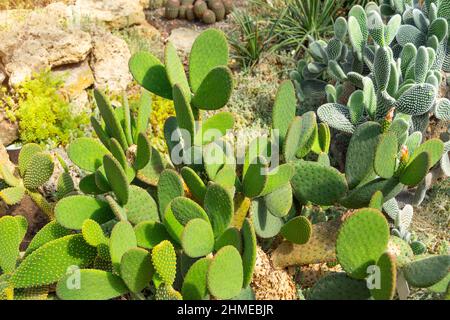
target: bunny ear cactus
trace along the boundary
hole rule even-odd
[[[231,73],[227,67],[228,61],[228,45],[225,36],[221,31],[214,29],[208,29],[201,34],[195,41],[192,48],[189,59],[189,81],[185,74],[184,69],[174,47],[171,43],[166,47],[165,56],[165,65],[161,63],[158,59],[149,53],[143,52],[139,52],[132,57],[129,64],[130,70],[133,76],[138,83],[149,91],[157,95],[170,99],[175,99],[172,89],[175,85],[179,85],[183,93],[187,98],[187,102],[192,104],[195,109],[214,110],[221,108],[226,104],[231,94],[233,87],[233,83]],[[211,46],[215,48],[212,56],[210,50]],[[177,118],[183,116],[177,112]],[[210,94],[213,90],[216,94]]]
[[[36,144],[25,144],[19,154],[19,159],[17,169],[13,171],[4,164],[0,164],[0,178],[5,182],[8,187],[0,191],[0,199],[9,205],[13,205],[19,203],[26,194],[30,196],[39,208],[51,218],[53,217],[53,206],[40,194],[38,189],[44,185],[51,177],[54,171],[54,163],[51,155],[44,152],[41,147]],[[16,176],[14,171],[18,171],[19,177]]]

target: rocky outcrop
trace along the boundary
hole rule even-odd
[[[145,16],[141,2],[141,0],[77,0],[74,6],[71,7],[74,13],[82,17],[86,17],[93,21],[102,23],[113,29],[120,29],[129,26],[145,22]]]
[[[65,24],[67,16],[67,8],[64,4],[58,3],[50,5],[44,9],[29,13],[21,27],[11,29],[0,33],[0,56],[5,70],[9,77],[9,81],[10,85],[17,85],[35,72],[39,71],[46,68],[51,68],[72,63],[77,63],[86,59],[92,48],[92,42],[89,34],[75,27],[69,26]]]
[[[18,136],[18,127],[17,123],[12,122],[6,117],[5,113],[0,110],[0,145],[6,145],[6,146],[17,140]]]
[[[49,68],[59,74],[67,73],[65,91],[72,99],[85,101],[86,95],[83,91],[94,84],[100,88],[115,93],[122,91],[131,83],[132,78],[128,70],[128,61],[131,55],[126,42],[111,33],[105,25],[111,28],[118,29],[132,25],[142,26],[146,30],[155,29],[146,23],[143,9],[140,0],[78,0],[72,5],[66,5],[62,3],[53,3],[43,9],[34,11],[20,10],[1,11],[0,31],[0,83],[7,79],[10,86],[16,86],[36,73]]]
[[[126,89],[132,80],[131,74],[129,73],[128,66],[128,62],[131,57],[131,54],[125,41],[107,32],[99,30],[93,35],[93,50],[90,61],[90,64],[93,70],[97,87],[103,90],[107,89],[113,92],[119,92]]]
[[[168,39],[175,47],[177,49],[181,51],[185,54],[189,53],[195,40],[200,33],[199,31],[187,28],[180,27],[182,28],[179,28],[173,29]]]

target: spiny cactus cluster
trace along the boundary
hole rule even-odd
[[[200,20],[206,24],[212,24],[224,20],[229,13],[233,10],[233,0],[167,0],[165,7],[165,17],[168,19],[185,19],[189,21],[192,21],[196,19]]]
[[[49,180],[53,173],[54,169],[53,159],[51,155],[43,151],[39,145],[31,143],[23,146],[19,154],[18,164],[12,172],[6,164],[0,164],[0,179],[4,181],[8,187],[0,190],[0,199],[10,206],[18,204],[26,194],[31,197],[39,208],[51,218],[53,215],[53,209],[51,204],[39,193],[39,188],[45,184]],[[73,190],[73,181],[66,171],[60,177],[58,181],[58,196],[61,197]]]
[[[394,106],[396,115],[407,115],[410,126],[414,131],[424,131],[428,124],[428,115],[431,111],[438,119],[447,120],[450,107],[448,99],[439,99],[438,92],[442,80],[441,70],[445,69],[444,63],[448,58],[448,21],[450,14],[444,1],[430,2],[423,6],[414,5],[409,1],[398,1],[394,6],[404,3],[400,8],[387,12],[386,6],[395,2],[385,1],[381,8],[374,3],[369,3],[364,10],[361,6],[354,6],[349,13],[348,20],[342,17],[337,19],[334,26],[335,35],[329,42],[313,40],[308,49],[313,62],[301,60],[291,77],[295,82],[299,99],[315,108],[328,99],[328,103],[320,107],[317,115],[332,127],[345,132],[352,132],[352,128],[367,120],[381,120]],[[335,85],[329,85],[326,79],[332,79]]]

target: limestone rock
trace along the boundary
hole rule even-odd
[[[90,63],[92,69],[94,73],[95,83],[99,89],[117,93],[125,90],[132,80],[132,76],[129,72],[128,66],[128,62],[131,57],[131,54],[125,41],[120,38],[102,30],[98,30],[92,35],[93,45],[93,50]]]
[[[50,5],[43,9],[35,11],[29,14],[23,24],[0,33],[0,58],[5,70],[9,77],[9,83],[14,86],[23,81],[32,74],[46,68],[51,68],[67,64],[76,63],[85,60],[92,48],[91,39],[90,35],[76,27],[68,24],[68,16],[67,6],[61,3],[56,3]]]
[[[77,0],[75,4],[72,8],[75,14],[81,17],[87,17],[91,20],[103,23],[113,29],[120,29],[131,25],[140,24],[145,22],[145,14],[140,0]]]
[[[53,72],[56,76],[61,78],[64,82],[64,88],[63,86],[64,93],[72,97],[80,95],[84,90],[88,88],[94,84],[94,76],[92,71],[89,65],[87,60],[76,64],[72,64],[59,67],[54,69]]]
[[[173,29],[168,39],[175,47],[176,48],[181,51],[185,54],[189,53],[196,38],[200,33],[199,31],[187,28],[180,27],[182,28],[179,28]]]
[[[0,111],[0,145],[4,145],[6,146],[18,139],[18,127],[17,123],[13,122],[10,121],[2,111]]]

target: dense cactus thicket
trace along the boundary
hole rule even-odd
[[[7,186],[0,190],[0,199],[10,206],[18,203],[27,193],[51,219],[34,237],[24,252],[20,252],[20,245],[28,229],[27,221],[20,216],[0,217],[0,299],[45,299],[90,300],[119,298],[164,300],[251,299],[260,288],[252,275],[262,246],[274,268],[328,266],[327,274],[308,283],[304,298],[313,300],[334,299],[407,299],[413,287],[449,295],[450,254],[432,254],[410,231],[414,208],[398,200],[399,195],[409,190],[426,191],[425,179],[431,170],[441,167],[444,172],[450,172],[448,157],[449,145],[437,138],[424,139],[430,116],[443,121],[449,120],[450,101],[438,94],[448,62],[448,23],[450,12],[446,1],[425,1],[423,6],[411,1],[383,1],[381,5],[354,6],[347,17],[335,20],[335,36],[327,42],[311,39],[307,58],[300,61],[289,79],[279,85],[272,108],[271,131],[254,139],[247,146],[241,163],[227,134],[235,128],[233,114],[219,110],[228,104],[234,88],[233,72],[228,68],[229,50],[224,32],[209,28],[196,38],[185,66],[172,43],[166,44],[163,62],[149,52],[137,52],[129,60],[129,70],[142,89],[139,105],[132,110],[124,94],[121,107],[114,107],[105,93],[95,90],[93,95],[100,114],[90,120],[96,136],[75,139],[67,148],[68,157],[81,173],[81,181],[75,186],[64,160],[57,158],[64,170],[59,179],[54,203],[40,194],[42,187],[53,175],[54,159],[37,145],[30,144],[23,146],[15,172],[0,164],[0,176]],[[201,16],[206,23],[225,17],[227,1],[176,1],[168,0],[165,11],[168,18]],[[151,145],[148,134],[152,94],[173,101],[176,115],[165,120],[164,133],[169,154],[164,154]],[[340,134],[347,137],[343,167],[338,170],[330,150]]]

